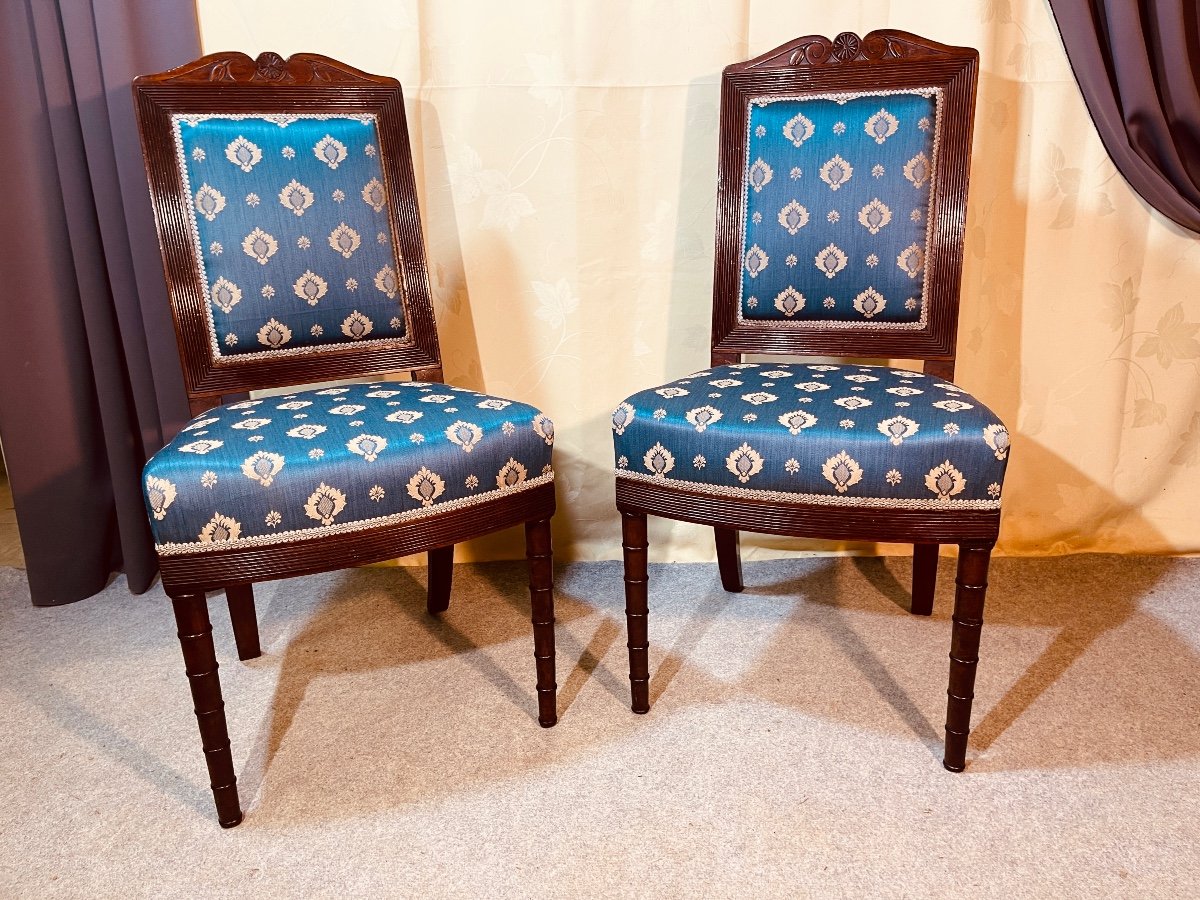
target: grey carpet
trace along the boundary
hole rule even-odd
[[[926,620],[907,614],[907,559],[810,558],[747,564],[745,594],[726,595],[711,565],[657,565],[651,570],[651,713],[630,713],[620,566],[614,563],[574,564],[557,573],[559,726],[545,731],[535,724],[532,646],[523,564],[458,566],[451,608],[439,623],[424,614],[424,569],[363,569],[264,585],[257,589],[264,657],[239,664],[220,595],[210,599],[246,820],[231,832],[217,828],[168,603],[159,591],[132,598],[121,579],[92,601],[56,609],[30,608],[23,572],[0,568],[0,896],[9,897],[640,897],[1195,897],[1200,891],[1200,560],[1089,556],[993,562],[968,771],[954,776],[940,767],[953,562],[943,558],[935,615]]]

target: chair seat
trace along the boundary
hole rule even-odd
[[[532,406],[446,385],[417,382],[384,382],[327,388],[223,405],[195,418],[145,465],[143,486],[156,547],[160,554],[187,553],[246,544],[279,544],[334,533],[386,525],[492,499],[504,493],[517,492],[552,480],[553,422]]]
[[[998,509],[1009,448],[1009,432],[994,413],[957,385],[926,374],[879,366],[759,363],[715,367],[631,396],[614,410],[613,423],[618,478],[656,480],[707,493],[829,505],[935,509]]]

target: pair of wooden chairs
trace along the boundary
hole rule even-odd
[[[260,655],[252,584],[425,552],[429,557],[428,611],[448,608],[455,543],[523,523],[529,557],[539,723],[556,724],[550,517],[555,509],[551,419],[527,404],[444,385],[432,308],[400,84],[315,55],[245,57],[219,53],[134,82],[135,103],[182,362],[194,419],[145,466],[144,490],[165,590],[172,599],[220,825],[234,827],[241,817],[205,592],[225,590],[241,660]],[[977,53],[883,30],[866,36],[807,37],[724,71],[711,369],[629,397],[614,412],[618,506],[622,515],[633,710],[648,711],[646,516],[659,515],[714,526],[722,583],[741,591],[738,530],[915,543],[913,613],[931,613],[939,543],[961,546],[953,631],[945,766],[963,769],[989,551],[997,535],[1007,433],[994,415],[952,382]],[[861,365],[740,362],[743,354],[925,359],[925,372]],[[248,392],[319,382],[342,384],[245,399]],[[411,381],[371,380],[408,371]]]

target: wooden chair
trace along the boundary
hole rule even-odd
[[[723,72],[711,368],[630,397],[614,411],[617,504],[622,516],[633,711],[648,712],[646,516],[655,515],[713,526],[722,584],[729,591],[742,591],[738,531],[915,544],[912,613],[928,616],[932,611],[939,543],[959,544],[944,765],[955,772],[964,769],[989,554],[998,534],[1001,487],[1008,454],[1008,432],[994,413],[949,380],[953,378],[970,147],[978,58],[974,49],[949,47],[901,31],[877,31],[865,36],[803,37]],[[742,354],[924,360],[924,373],[876,365],[742,363]]]
[[[260,655],[251,583],[361,565],[419,552],[429,553],[428,611],[435,614],[449,607],[454,543],[524,523],[530,568],[539,722],[547,727],[556,723],[550,518],[555,508],[551,420],[530,406],[445,385],[430,298],[401,85],[320,56],[220,53],[133,82],[135,101],[158,232],[193,420],[145,466],[144,488],[165,591],[172,599],[220,824],[230,828],[242,820],[204,592],[225,589],[241,660]],[[350,379],[356,383],[219,405],[253,390]],[[384,382],[377,375],[408,371],[413,381]]]

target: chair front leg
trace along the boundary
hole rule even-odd
[[[938,544],[919,543],[914,546],[913,560],[911,614],[928,616],[932,614],[936,585],[938,561]]]
[[[244,661],[259,657],[261,653],[258,625],[254,603],[253,586],[249,584],[227,585],[225,592],[231,618],[239,660]]]
[[[172,601],[187,674],[189,681],[219,822],[222,827],[229,828],[239,824],[242,818],[222,697],[206,599],[203,593],[173,595]]]
[[[951,644],[944,763],[946,769],[957,772],[964,770],[983,616],[988,570],[992,545],[963,545],[959,549]]]
[[[622,513],[622,523],[625,591],[631,690],[633,713],[646,713],[649,709],[648,635],[648,612],[647,519],[645,513]]]
[[[453,574],[454,545],[430,550],[427,555],[428,567],[427,610],[431,615],[446,611],[449,605]]]
[[[739,545],[739,532],[733,528],[714,527],[718,564],[723,587],[728,592],[741,592],[744,588]]]
[[[537,680],[538,720],[541,727],[551,727],[557,723],[555,664],[555,640],[554,629],[552,540],[550,520],[544,519],[525,523],[526,553],[528,559]]]

